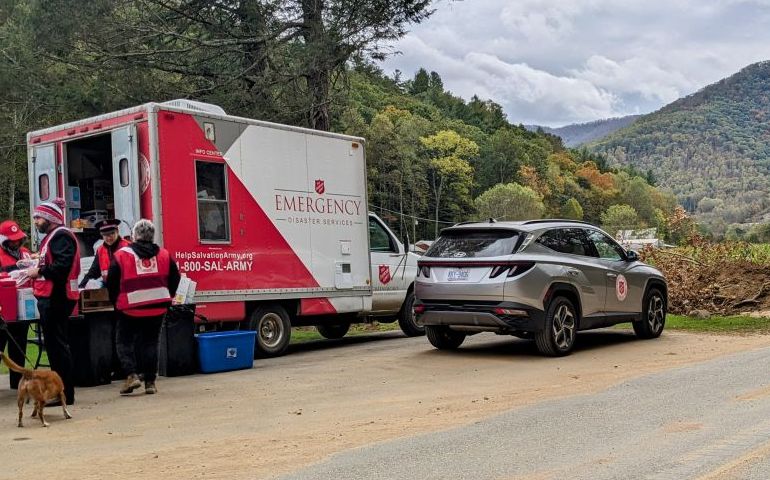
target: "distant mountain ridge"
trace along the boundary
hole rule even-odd
[[[638,119],[634,123],[603,138],[591,147],[593,151],[607,154],[610,164],[631,165],[642,171],[652,169],[661,186],[670,188],[688,211],[693,212],[717,234],[724,231],[729,224],[748,222],[761,218],[770,208],[770,78],[770,62],[766,61],[748,66],[733,75]]]
[[[609,118],[585,123],[576,124],[572,124],[556,128],[533,125],[524,126],[533,132],[540,128],[545,132],[561,137],[565,146],[571,147],[575,147],[597,141],[618,130],[629,126],[642,115],[629,115],[629,116]]]

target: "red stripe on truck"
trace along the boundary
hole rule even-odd
[[[269,290],[319,287],[318,283],[261,207],[230,168],[227,172],[230,241],[226,243],[201,243],[198,238],[198,212],[195,169],[195,160],[225,162],[220,153],[198,155],[194,152],[217,152],[217,147],[205,138],[203,131],[191,115],[179,113],[161,112],[158,116],[158,127],[164,247],[172,253],[181,270],[197,283],[197,292],[239,290]]]
[[[327,298],[302,298],[300,304],[300,311],[299,315],[304,316],[327,314],[335,314],[338,312]]]

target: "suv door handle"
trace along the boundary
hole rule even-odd
[[[607,277],[612,278],[616,278],[618,275],[614,273],[607,273]]]

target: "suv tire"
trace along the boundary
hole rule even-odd
[[[426,326],[425,329],[428,339],[435,348],[442,350],[453,350],[458,348],[463,342],[466,336],[464,333],[454,331],[445,326]]]
[[[633,322],[633,329],[638,338],[645,339],[650,339],[659,337],[664,329],[666,313],[666,301],[661,291],[657,288],[650,288],[645,295],[642,307],[642,317],[641,321]]]
[[[543,354],[549,356],[564,356],[569,354],[573,348],[577,331],[577,315],[574,307],[572,303],[568,298],[561,296],[556,296],[550,303],[545,318],[545,324],[543,330],[535,334],[536,345],[539,351]]]

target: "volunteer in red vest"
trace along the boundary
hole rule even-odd
[[[36,229],[45,236],[41,243],[39,251],[40,258],[38,267],[28,269],[28,275],[34,280],[33,288],[37,303],[44,340],[44,345],[47,352],[51,369],[57,372],[63,380],[67,406],[74,404],[74,388],[72,376],[73,362],[68,339],[68,321],[79,296],[78,285],[78,276],[80,272],[80,258],[78,242],[73,233],[63,226],[65,203],[61,198],[53,201],[43,202],[34,209],[33,218]]]
[[[97,223],[95,226],[100,232],[103,242],[95,251],[95,257],[90,268],[81,281],[79,287],[84,288],[89,280],[94,279],[100,279],[106,281],[108,269],[115,252],[124,247],[128,246],[131,243],[120,237],[119,230],[120,220],[116,219],[108,219]]]
[[[11,220],[7,220],[0,223],[0,271],[7,273],[18,269],[17,262],[23,259],[31,259],[30,251],[22,245],[27,237],[25,233],[20,228],[17,223]]]
[[[127,377],[119,393],[126,396],[142,385],[138,374],[143,373],[146,394],[157,393],[155,383],[158,367],[160,332],[163,319],[179,284],[180,276],[177,266],[168,251],[154,244],[155,227],[149,220],[141,219],[133,227],[133,243],[117,251],[109,268],[106,282],[110,297],[118,313],[116,337],[117,352],[122,367]]]
[[[19,269],[17,262],[24,259],[31,260],[30,251],[22,245],[27,237],[15,221],[7,220],[0,223],[0,272],[7,273]],[[0,331],[0,351],[4,351],[8,343],[8,355],[16,364],[23,365],[25,361],[25,354],[16,344],[26,346],[26,337],[29,327],[27,322],[12,322],[7,325],[7,331]],[[16,389],[21,378],[21,374],[14,372],[10,372],[10,387]],[[15,343],[9,340],[9,335],[15,339]]]

